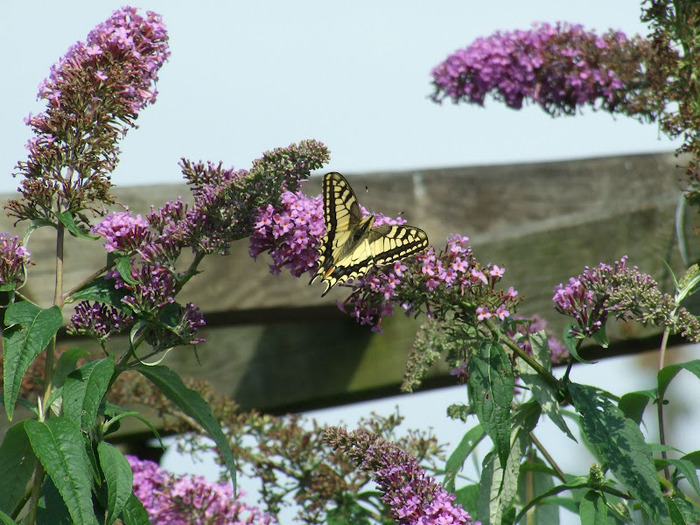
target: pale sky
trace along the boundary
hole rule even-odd
[[[451,52],[497,30],[528,29],[534,21],[577,21],[594,30],[619,29],[629,34],[647,32],[639,20],[640,2],[631,0],[572,2],[558,0],[482,2],[463,0],[435,1],[358,1],[351,4],[325,1],[205,2],[158,0],[140,6],[161,13],[169,31],[172,59],[161,69],[158,102],[141,113],[138,130],[132,130],[122,144],[123,156],[112,181],[118,185],[179,182],[182,178],[176,163],[183,156],[247,168],[263,151],[312,137],[328,145],[333,155],[329,170],[352,172],[522,162],[672,150],[671,144],[658,134],[656,126],[587,111],[584,116],[552,119],[535,106],[518,112],[488,100],[485,108],[447,103],[440,106],[429,101],[431,69]],[[5,75],[0,87],[0,192],[13,192],[18,182],[9,176],[18,160],[25,158],[24,145],[30,134],[22,119],[31,111],[40,112],[44,107],[36,102],[37,87],[51,66],[76,40],[84,40],[91,27],[107,18],[120,2],[68,1],[58,2],[5,2],[0,20],[1,69]]]

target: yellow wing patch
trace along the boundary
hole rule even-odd
[[[326,295],[335,284],[358,278],[366,274],[372,266],[387,264],[419,252],[428,246],[428,238],[424,231],[414,227],[402,225],[387,225],[373,226],[375,218],[371,215],[363,218],[356,196],[348,182],[340,173],[333,172],[325,175],[323,183],[324,217],[326,231],[319,249],[318,268],[311,280],[310,284],[320,277],[327,286],[322,296]]]

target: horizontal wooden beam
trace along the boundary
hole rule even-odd
[[[505,286],[513,285],[525,299],[520,314],[544,316],[559,334],[566,320],[553,312],[551,298],[554,286],[581,272],[584,266],[613,261],[627,253],[631,262],[670,286],[663,260],[680,270],[673,227],[675,209],[680,195],[678,180],[683,174],[670,153],[531,164],[420,170],[347,176],[365,207],[394,217],[401,211],[408,222],[426,230],[432,243],[441,248],[448,233],[470,235],[478,261],[506,266]],[[199,348],[201,367],[187,349],[173,351],[165,362],[182,373],[212,381],[219,392],[230,394],[242,405],[271,411],[314,407],[396,392],[418,322],[399,315],[383,324],[386,333],[377,336],[336,310],[335,302],[347,293],[339,287],[321,299],[322,286],[307,286],[308,279],[270,275],[264,255],[257,263],[248,256],[248,241],[238,241],[228,257],[209,257],[203,264],[204,274],[196,277],[183,292],[182,301],[193,301],[202,308],[210,323],[204,334],[208,341]],[[30,284],[24,292],[48,306],[53,293],[53,237],[47,228],[33,234],[29,248],[37,265],[31,269]],[[105,252],[95,243],[70,238],[66,250],[66,287],[73,286],[105,262]],[[139,214],[187,192],[184,185],[118,188],[117,198]],[[615,342],[645,340],[650,333],[634,325],[615,325],[610,332]],[[443,384],[451,379],[443,365],[430,372],[429,384]],[[307,193],[319,194],[320,178],[316,177],[304,186]],[[10,220],[5,220],[0,229],[12,231]],[[63,345],[73,345],[76,341],[64,340]]]

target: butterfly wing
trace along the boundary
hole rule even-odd
[[[319,277],[328,284],[324,295],[338,280],[331,277],[340,259],[344,258],[362,221],[362,214],[354,192],[348,182],[340,173],[332,172],[325,175],[323,182],[324,219],[326,230],[319,249],[318,268],[311,280],[310,284]]]
[[[428,238],[426,233],[421,229],[409,226],[401,225],[381,225],[371,229],[368,238],[368,242],[375,265],[384,265],[402,259],[425,249],[428,245]]]
[[[325,232],[319,251],[318,268],[311,281],[319,277],[328,285],[323,296],[337,283],[341,283],[364,276],[372,266],[386,264],[408,256],[427,247],[428,243],[427,235],[421,229],[400,225],[381,225],[373,228],[374,216],[363,218],[357,199],[350,185],[342,175],[336,172],[325,175],[323,184]]]

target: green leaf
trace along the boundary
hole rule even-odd
[[[327,525],[369,525],[373,522],[370,520],[370,513],[354,499],[350,497],[346,497],[335,508],[331,509],[327,512]]]
[[[16,523],[11,517],[4,513],[4,512],[0,511],[0,523],[3,525],[17,525],[17,521]]]
[[[477,506],[479,490],[479,484],[473,484],[461,488],[454,492],[455,496],[454,502],[462,505],[462,506],[471,516],[476,516],[477,512]]]
[[[625,416],[633,421],[638,425],[640,425],[642,420],[643,414],[650,400],[655,401],[657,394],[655,389],[651,389],[649,390],[631,392],[623,395],[618,403],[618,406]]]
[[[466,459],[483,439],[486,435],[481,425],[477,425],[466,432],[459,444],[447,460],[445,466],[445,478],[443,482],[444,487],[448,492],[455,493],[455,482],[457,474],[461,470]]]
[[[70,211],[66,210],[66,211],[56,213],[59,220],[72,235],[79,238],[94,240],[100,238],[100,236],[89,235],[81,230],[74,221],[74,217]]]
[[[696,468],[696,469],[700,468],[700,450],[695,450],[697,451],[694,451],[684,455],[681,459],[687,460],[693,463],[693,464]]]
[[[0,493],[0,511],[12,513],[16,506],[21,500],[28,482],[31,478],[36,461],[32,448],[24,428],[25,421],[21,421],[8,429],[0,446]]]
[[[500,525],[504,514],[511,505],[513,499],[517,493],[519,472],[522,458],[527,449],[528,443],[527,432],[519,428],[515,435],[513,446],[509,451],[505,468],[501,464],[498,455],[493,450],[484,458],[481,478],[479,484],[479,492],[477,504],[477,514],[483,525]]]
[[[130,311],[126,305],[121,301],[127,294],[125,290],[121,289],[117,290],[114,286],[116,282],[112,279],[106,279],[103,277],[99,277],[90,282],[74,293],[71,297],[71,301],[83,300],[90,301],[96,301],[126,311]]]
[[[539,457],[534,456],[528,459],[521,467],[519,478],[519,488],[518,490],[520,501],[528,501],[528,494],[541,494],[552,489],[554,486],[552,471]],[[532,523],[541,523],[549,525],[559,525],[559,510],[557,506],[548,504],[542,502],[534,507],[534,513],[529,514],[528,517]]]
[[[116,258],[116,267],[122,279],[127,283],[131,285],[136,285],[140,283],[136,280],[131,277],[131,261],[129,256],[124,256]]]
[[[672,465],[684,476],[695,492],[696,494],[700,496],[700,483],[698,479],[695,465],[690,460],[682,459],[667,459],[667,462]]]
[[[125,525],[151,525],[148,514],[140,500],[132,493],[128,500],[126,505],[120,516]]]
[[[625,417],[621,410],[605,397],[601,396],[595,388],[589,386],[570,383],[569,390],[573,404],[581,416],[581,427],[588,441],[596,447],[601,457],[616,477],[636,499],[656,524],[671,524],[667,508],[662,495],[654,466],[651,452],[638,426],[631,420]]]
[[[128,411],[117,405],[105,402],[104,407],[104,416],[108,419],[103,425],[104,436],[117,430],[120,425],[120,420],[127,417],[134,417],[140,421],[151,430],[154,435],[159,441],[162,448],[166,449],[157,430],[153,424],[146,418],[142,416],[136,411]]]
[[[517,362],[519,375],[524,384],[529,387],[534,397],[540,405],[543,411],[555,425],[571,439],[575,442],[577,441],[568,427],[561,413],[559,403],[557,400],[558,392],[546,381],[528,364],[520,358]],[[543,366],[547,371],[551,371],[551,352],[548,342],[546,333],[543,331],[529,335],[533,356],[537,362]]]
[[[148,366],[144,364],[139,364],[133,367],[148,379],[168,398],[203,427],[216,444],[229,470],[235,492],[236,488],[236,464],[227,439],[214,415],[210,407],[199,393],[186,387],[178,374],[163,365],[153,366]]]
[[[44,310],[28,302],[20,302],[9,305],[5,314],[5,323],[7,328],[3,331],[4,355],[4,390],[5,408],[9,421],[13,418],[14,408],[22,381],[27,370],[36,357],[45,349],[62,324],[62,315],[60,310],[57,306]]]
[[[694,360],[689,362],[670,365],[663,368],[658,372],[657,377],[659,396],[663,399],[667,388],[671,381],[680,371],[684,369],[692,373],[697,377],[700,378],[700,360]]]
[[[511,421],[511,404],[514,393],[514,376],[510,361],[502,347],[498,343],[484,342],[478,352],[471,356],[468,362],[467,367],[470,379],[470,390],[473,403],[480,423],[495,445],[501,464],[506,464],[510,447]]]
[[[63,388],[63,396],[62,415],[72,420],[80,423],[81,428],[90,428],[94,426],[100,404],[109,386],[114,370],[114,355],[105,358],[88,362],[67,376]]]
[[[111,525],[123,511],[132,493],[133,481],[133,477],[131,468],[124,455],[111,445],[101,440],[97,446],[97,450],[99,458],[101,469],[105,477],[108,497],[107,506],[108,516],[106,521],[107,525]]]
[[[34,452],[60,494],[74,522],[84,524],[97,524],[92,505],[90,467],[81,431],[77,424],[62,416],[49,419],[45,422],[26,420],[25,427]]]
[[[592,335],[592,339],[600,346],[603,348],[608,348],[609,344],[609,339],[606,332],[605,326],[604,324],[601,328]]]
[[[575,329],[578,325],[574,323],[568,323],[565,328],[562,337],[564,343],[567,349],[572,356],[579,362],[587,364],[592,364],[592,362],[584,359],[579,355],[578,349],[578,345],[581,340],[575,336],[571,333],[571,329]]]
[[[77,361],[90,354],[87,350],[79,348],[70,348],[61,355],[58,360],[52,376],[52,383],[54,387],[62,387],[66,378],[75,368]]]
[[[49,476],[45,477],[41,490],[41,496],[39,501],[37,517],[37,525],[74,525],[74,521],[71,516],[60,494]]]
[[[700,509],[692,502],[679,493],[674,493],[673,497],[667,502],[673,525],[684,525],[694,523],[700,523]]]
[[[598,492],[593,490],[589,490],[581,501],[579,508],[579,513],[582,525],[606,525],[607,521],[607,506],[604,497]]]

